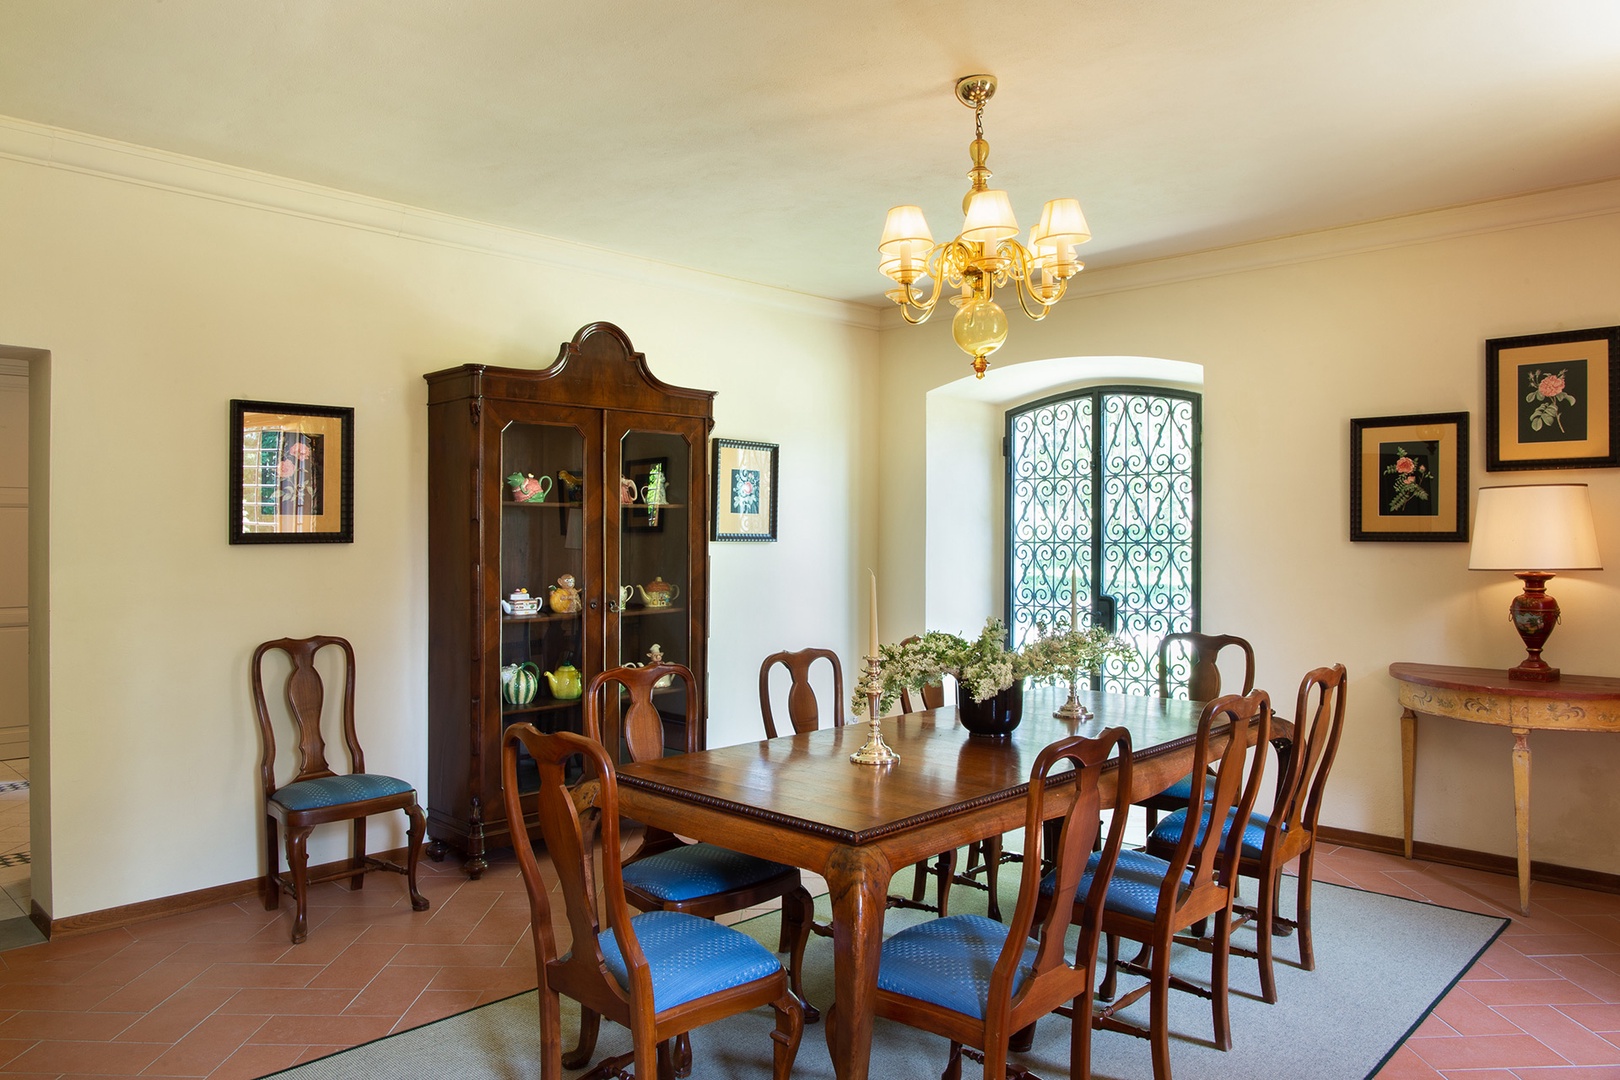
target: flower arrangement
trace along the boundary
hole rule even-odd
[[[1131,645],[1101,629],[1049,631],[1044,624],[1037,624],[1038,638],[1015,651],[1005,648],[1006,632],[1001,620],[991,617],[975,640],[933,630],[899,643],[879,647],[879,714],[891,709],[902,688],[916,691],[950,673],[973,701],[984,701],[1026,678],[1039,682],[1070,681],[1076,673],[1096,672],[1109,656],[1128,660],[1137,656]],[[865,712],[872,686],[869,672],[858,681],[850,704],[857,715]]]

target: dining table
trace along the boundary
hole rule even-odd
[[[1132,734],[1131,790],[1118,792],[1116,757],[1105,766],[1099,784],[1104,808],[1127,805],[1163,790],[1189,772],[1202,702],[1080,690],[1079,699],[1091,715],[1086,720],[1054,717],[1058,690],[1027,688],[1021,724],[1008,736],[997,740],[968,734],[950,706],[882,719],[882,738],[900,755],[896,763],[878,766],[852,763],[849,756],[867,740],[868,721],[619,766],[619,808],[626,817],[688,837],[819,873],[827,881],[832,911],[836,1022],[825,1025],[830,1054],[839,1080],[868,1078],[877,976],[890,878],[896,871],[973,841],[1023,828],[1030,768],[1043,747],[1070,734],[1094,736],[1105,727],[1123,726]],[[1072,805],[1073,783],[1059,776],[1048,789],[1045,813],[1056,818]]]

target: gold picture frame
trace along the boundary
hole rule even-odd
[[[1486,467],[1488,471],[1620,467],[1620,326],[1486,340]]]

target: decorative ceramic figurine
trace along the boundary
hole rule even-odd
[[[575,577],[570,574],[563,574],[558,580],[556,584],[549,586],[549,601],[552,612],[561,614],[574,613],[581,611],[581,599],[580,592],[575,586]]]
[[[633,505],[636,501],[638,493],[637,486],[633,480],[627,477],[621,477],[621,483],[620,496],[621,504],[626,506]]]
[[[521,587],[512,592],[508,601],[503,601],[503,608],[510,614],[514,616],[532,616],[538,613],[541,605],[539,599],[530,595],[526,588]]]
[[[664,657],[660,645],[654,642],[647,652],[648,664],[654,666],[664,663]],[[666,688],[672,684],[674,676],[670,674],[662,677],[655,682],[654,689]]]
[[[537,479],[533,474],[524,474],[520,472],[514,472],[505,479],[511,488],[515,502],[543,503],[552,486],[552,479],[548,474]]]
[[[557,475],[561,500],[569,502],[582,502],[584,478],[566,469],[560,470]]]

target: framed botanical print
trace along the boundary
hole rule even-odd
[[[1469,414],[1443,413],[1352,419],[1350,442],[1350,540],[1355,541],[1418,541],[1465,542],[1468,537],[1468,474]]]
[[[1490,471],[1620,466],[1620,326],[1487,340],[1486,345],[1486,468]]]
[[[711,536],[712,540],[771,541],[777,540],[777,509],[778,445],[717,438],[713,440],[712,485],[712,521]]]
[[[234,544],[300,543],[348,543],[353,541],[353,408],[242,400],[230,401],[229,543]]]

